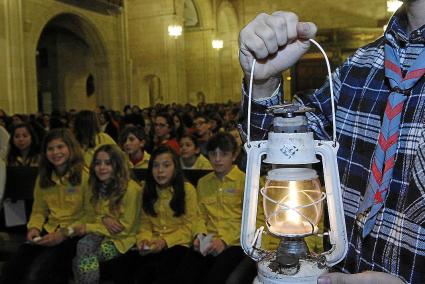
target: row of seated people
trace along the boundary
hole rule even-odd
[[[167,145],[173,148],[179,155],[179,160],[183,169],[200,169],[211,170],[211,166],[207,159],[207,155],[205,147],[211,134],[207,124],[202,116],[198,116],[195,120],[199,133],[208,133],[203,139],[187,132],[182,134],[177,141],[171,134],[171,130],[173,126],[164,121],[167,118],[172,123],[170,116],[165,114],[158,114],[155,121],[157,121],[155,128],[157,131],[155,137],[164,137],[156,139],[158,143],[154,148],[160,145]],[[20,122],[12,125],[9,129],[10,135],[0,126],[0,138],[6,136],[8,139],[0,139],[0,160],[6,151],[5,161],[7,166],[38,166],[40,151],[38,135],[30,123],[24,123]],[[83,110],[76,114],[72,130],[72,132],[83,150],[84,154],[85,163],[88,168],[94,152],[97,147],[104,144],[114,144],[115,140],[105,133],[100,131],[98,117],[94,111]],[[129,126],[121,130],[119,137],[118,142],[123,151],[127,153],[130,162],[129,164],[131,168],[147,168],[150,154],[153,148],[146,149],[150,139],[142,127],[134,126]],[[244,156],[241,150],[241,140],[235,131],[229,131],[234,137],[238,137],[237,141],[238,145],[238,152],[236,163],[242,170],[244,167]],[[4,164],[1,160],[0,175],[4,175]],[[0,201],[3,195],[2,184],[0,184]],[[203,141],[205,137],[209,138]]]
[[[139,127],[143,132],[143,148],[150,153],[154,148],[160,145],[167,145],[171,147],[180,155],[181,138],[187,134],[193,135],[201,153],[205,156],[207,155],[205,148],[208,139],[215,133],[219,131],[225,131],[231,133],[236,139],[239,145],[242,144],[236,127],[236,120],[228,121],[224,127],[219,127],[213,118],[202,113],[196,113],[191,115],[186,115],[187,119],[183,121],[177,113],[171,115],[166,112],[155,113],[154,117],[144,117],[140,115],[128,115],[123,117],[121,124],[114,123],[110,123],[115,130],[111,132],[104,125],[104,116],[106,112],[97,113],[93,111],[83,110],[70,116],[69,119],[61,128],[68,128],[72,130],[81,146],[85,149],[93,148],[96,144],[105,142],[109,143],[113,141],[122,145],[125,141],[126,137],[122,135],[123,130],[130,126]],[[22,124],[26,124],[30,125],[32,129],[19,134],[22,135],[31,136],[33,144],[29,156],[38,152],[38,145],[37,141],[43,138],[45,131],[34,119],[25,121],[21,120],[15,118],[6,128],[12,137],[14,136],[18,125]],[[23,140],[17,143],[22,147],[29,145],[24,145],[26,141]],[[5,145],[1,145],[6,143],[0,139],[0,151]],[[134,118],[127,121],[124,118],[128,116]],[[59,127],[56,125],[50,125],[51,129]],[[0,137],[1,139],[2,134],[0,130]],[[24,132],[21,128],[19,131]]]
[[[86,267],[99,267],[99,262],[115,259],[124,264],[130,254],[129,249],[136,245],[140,253],[150,255],[141,258],[146,267],[146,259],[155,258],[157,269],[141,269],[137,271],[158,271],[150,276],[158,283],[171,281],[185,283],[205,283],[208,279],[214,283],[222,283],[230,275],[240,283],[240,277],[256,274],[232,273],[244,257],[239,244],[239,232],[245,174],[232,165],[236,157],[238,146],[233,136],[225,133],[220,133],[209,140],[207,145],[209,161],[205,159],[205,168],[215,170],[200,181],[196,192],[189,183],[178,184],[181,168],[185,168],[183,157],[166,147],[159,147],[149,156],[143,149],[143,132],[138,127],[131,127],[124,130],[121,136],[126,138],[121,146],[128,156],[102,139],[91,148],[83,148],[84,165],[89,166],[90,172],[87,185],[84,181],[85,172],[74,165],[82,144],[75,141],[75,136],[66,130],[51,131],[44,140],[39,167],[39,178],[36,183],[34,206],[28,226],[28,244],[23,246],[15,257],[6,265],[3,274],[4,283],[17,283],[14,277],[23,275],[15,272],[26,261],[29,269],[34,261],[34,254],[52,254],[50,247],[65,246],[59,254],[61,260],[72,260],[72,249],[77,248],[73,271],[78,282],[87,283],[99,278],[99,270],[92,271]],[[147,168],[143,190],[130,190],[132,184],[125,173],[132,168]],[[210,246],[200,253],[198,234],[212,234],[213,238]],[[194,149],[196,159],[192,160],[192,168],[204,168],[194,167],[200,156],[195,142],[187,134],[187,144]],[[131,151],[135,148],[142,152],[143,160],[132,159]],[[67,274],[29,273],[31,277],[42,274],[48,277]],[[71,266],[59,261],[64,272]],[[82,251],[92,251],[87,255],[79,256],[80,246]],[[175,261],[171,267],[177,268],[170,271],[169,261]],[[191,266],[200,264],[199,269],[193,270]],[[251,271],[255,271],[255,266],[250,264]],[[81,189],[75,189],[75,185],[82,185]],[[138,275],[137,279],[150,278]],[[221,272],[224,265],[227,272]],[[127,279],[120,274],[119,279]],[[87,241],[90,248],[84,247]],[[14,260],[22,264],[17,266]],[[184,269],[187,263],[193,263]],[[96,137],[103,137],[101,132]],[[81,173],[79,178],[77,168]],[[131,163],[126,162],[130,157]],[[195,217],[200,213],[201,218]]]
[[[173,127],[164,118],[172,119],[164,114],[163,118],[161,113],[155,118],[157,122],[155,126],[154,147],[146,147],[149,143],[150,139],[142,127],[129,125],[121,130],[119,137],[116,141],[107,134],[99,130],[97,115],[92,111],[84,110],[75,115],[74,127],[71,129],[80,145],[85,153],[85,157],[86,165],[88,166],[96,146],[103,144],[113,144],[117,142],[124,151],[128,154],[133,166],[137,168],[145,168],[149,159],[149,153],[156,147],[163,145],[167,145],[174,149],[179,156],[183,168],[200,169],[211,169],[210,165],[206,159],[207,155],[206,146],[208,139],[212,136],[212,132],[208,130],[210,126],[206,126],[205,130],[208,134],[205,139],[201,139],[199,132],[187,131],[178,136],[178,140],[171,132]],[[36,132],[30,123],[16,123],[10,127],[10,137],[8,142],[1,141],[7,144],[8,151],[6,159],[8,166],[22,165],[23,166],[37,166],[39,151],[39,138]],[[242,144],[236,129],[229,131],[224,131],[230,133],[235,137],[239,148]],[[196,125],[203,125],[208,123],[200,116],[196,118]],[[7,145],[2,145],[2,149]]]
[[[246,277],[247,273],[237,273],[237,268],[245,256],[239,244],[240,225],[245,174],[232,164],[235,158],[236,142],[230,134],[220,133],[210,140],[207,146],[213,171],[199,180],[197,188],[184,181],[179,159],[174,150],[166,146],[157,147],[150,157],[145,181],[141,184],[131,180],[127,156],[114,144],[104,144],[95,150],[88,171],[86,170],[83,151],[71,132],[65,128],[49,131],[45,137],[39,162],[39,174],[35,183],[33,207],[28,224],[27,243],[23,244],[4,267],[1,276],[1,283],[66,283],[72,269],[76,283],[97,283],[100,278],[100,263],[113,263],[108,271],[115,283],[225,283],[231,277],[238,283],[245,283],[240,277]],[[202,236],[210,236],[211,241],[201,246]],[[252,271],[255,276],[255,265],[251,264]]]

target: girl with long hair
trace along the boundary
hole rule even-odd
[[[32,126],[28,123],[21,123],[12,126],[9,142],[9,151],[7,155],[7,166],[23,166],[34,167],[38,166],[39,154],[39,144],[38,137],[35,132]]]
[[[141,226],[137,238],[137,246],[142,256],[138,257],[138,271],[137,280],[141,283],[152,283],[155,279],[155,283],[173,283],[173,276],[180,259],[187,251],[193,239],[192,226],[196,223],[197,209],[197,200],[195,188],[189,183],[184,182],[183,174],[177,154],[170,147],[161,146],[153,151],[148,168],[148,173],[142,196]],[[156,272],[154,276],[152,271]]]
[[[86,222],[74,228],[78,235],[86,235],[78,243],[73,265],[74,276],[77,283],[98,283],[100,278],[99,263],[114,259],[124,254],[135,244],[140,207],[141,190],[138,184],[131,179],[125,154],[115,145],[102,145],[96,151],[90,167],[88,190],[90,197],[85,199],[89,201],[86,207]]]
[[[20,247],[17,252],[4,267],[0,283],[66,283],[68,278],[77,240],[71,237],[71,233],[69,229],[82,221],[84,217],[84,185],[88,180],[88,175],[84,170],[84,159],[80,146],[70,131],[66,129],[56,129],[47,133],[42,144],[42,152],[40,157],[39,172],[34,191],[34,202],[30,219],[27,225],[28,231],[26,238],[27,242]]]
[[[89,167],[93,157],[94,152],[99,146],[107,144],[116,144],[114,140],[107,134],[100,131],[99,121],[95,112],[88,110],[82,110],[76,114],[73,127],[75,136],[77,140],[80,144],[84,152],[84,156],[85,164],[87,168]]]

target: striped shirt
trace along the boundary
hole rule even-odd
[[[387,197],[383,206],[378,214],[376,223],[372,231],[365,239],[361,238],[363,224],[356,220],[356,214],[365,193],[387,99],[390,93],[389,84],[384,74],[384,46],[386,41],[395,47],[400,58],[401,71],[405,72],[416,58],[425,48],[425,25],[408,35],[406,15],[403,6],[392,18],[384,35],[375,41],[359,49],[340,66],[333,74],[335,99],[337,107],[336,114],[337,139],[340,145],[338,153],[338,162],[349,244],[347,257],[337,265],[342,272],[355,273],[367,270],[380,271],[395,275],[408,283],[425,283],[425,124],[425,79],[421,78],[413,88],[405,103],[402,116],[394,170]],[[328,82],[323,87],[317,90],[311,95],[295,98],[298,102],[316,108],[316,113],[307,113],[311,129],[318,139],[331,140],[331,131],[332,115]],[[253,101],[251,116],[251,135],[253,140],[266,139],[273,117],[265,112],[267,106],[279,103],[282,92],[279,88],[268,101]],[[247,111],[247,96],[245,91],[242,100],[243,114]],[[242,134],[246,133],[246,118],[240,126]]]

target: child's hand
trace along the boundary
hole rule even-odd
[[[32,242],[34,238],[39,237],[40,235],[40,230],[36,228],[30,228],[28,232],[26,237],[27,241]]]
[[[123,231],[124,227],[119,221],[111,217],[107,216],[106,216],[102,218],[102,222],[103,224],[107,229],[110,234],[117,234]]]
[[[200,251],[200,241],[198,237],[197,236],[194,240],[193,245],[194,250],[196,251]]]
[[[39,241],[36,243],[39,245],[51,247],[55,246],[61,243],[65,238],[61,232],[57,231],[56,232],[50,233],[46,235]]]
[[[157,253],[161,251],[167,247],[167,244],[165,240],[164,239],[161,239],[157,240],[152,240],[149,245],[153,253]]]
[[[218,255],[225,250],[227,246],[223,240],[219,239],[215,239],[211,242],[211,246],[207,249],[206,250],[206,254],[211,254],[215,256]]]
[[[149,241],[145,240],[140,240],[142,241],[137,242],[137,249],[140,251],[148,249],[146,248],[149,247]]]
[[[73,227],[73,228],[76,235],[81,236],[85,235],[86,233],[86,225],[84,224],[80,224]]]
[[[151,253],[151,248],[149,244],[150,242],[146,240],[143,240],[137,243],[137,248],[141,256],[144,256]]]

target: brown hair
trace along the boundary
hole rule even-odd
[[[74,186],[80,184],[82,181],[82,173],[84,166],[84,162],[83,153],[79,144],[74,137],[70,130],[63,128],[57,128],[59,129],[54,129],[48,132],[44,138],[42,145],[42,152],[40,156],[39,171],[39,175],[40,179],[39,184],[41,188],[46,188],[56,185],[52,180],[52,174],[55,169],[51,162],[47,158],[46,151],[47,153],[47,147],[50,142],[56,139],[60,139],[67,145],[70,155],[68,160],[66,169],[65,173],[69,175],[68,179],[69,179],[70,184]]]
[[[95,171],[95,163],[97,156],[99,152],[104,152],[108,154],[110,158],[113,170],[112,181],[106,186],[110,192],[109,201],[110,211],[115,214],[119,211],[121,202],[123,197],[126,192],[130,179],[130,171],[128,165],[128,161],[126,155],[121,151],[117,145],[107,144],[99,147],[95,152],[90,166],[89,177],[89,184],[92,191],[93,195],[91,199],[92,204],[96,204],[100,198],[100,190],[102,183],[97,177]]]

